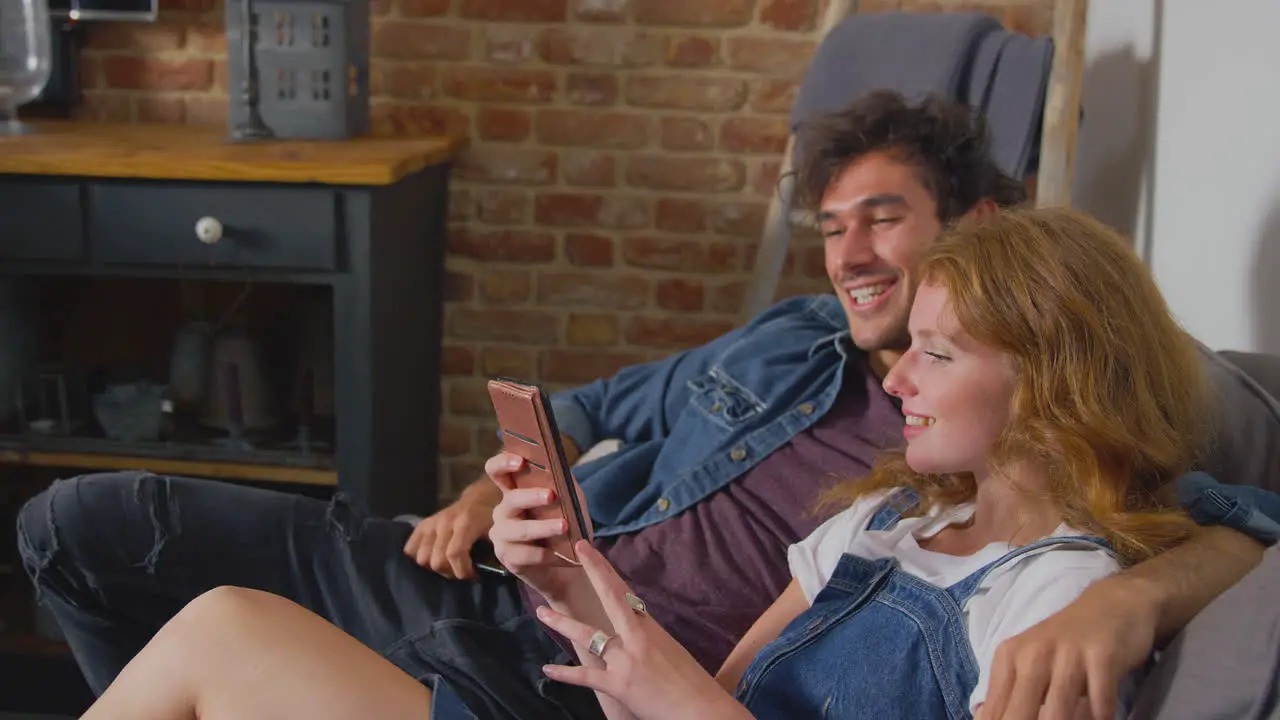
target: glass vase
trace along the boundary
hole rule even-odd
[[[19,121],[17,109],[39,97],[49,81],[51,72],[51,27],[47,0],[0,0],[0,135],[29,133],[30,128]]]

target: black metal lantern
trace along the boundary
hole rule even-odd
[[[231,135],[235,140],[288,139],[336,140],[365,134],[369,127],[369,37],[370,5],[368,0],[311,0],[306,2],[267,0],[228,0],[226,22],[228,45],[229,106]]]

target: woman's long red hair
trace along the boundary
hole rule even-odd
[[[1173,480],[1188,469],[1207,434],[1208,387],[1193,339],[1175,321],[1150,273],[1120,235],[1087,215],[1062,209],[1015,209],[958,224],[925,252],[921,281],[944,287],[960,325],[979,342],[1006,352],[1015,360],[1019,380],[1012,401],[1012,421],[992,448],[994,461],[1035,458],[1048,469],[1051,493],[1069,526],[1107,538],[1126,561],[1135,562],[1180,543],[1194,531],[1196,525],[1176,506],[1161,499]],[[910,470],[901,451],[884,454],[867,476],[835,488],[826,499],[845,503],[865,494],[902,486],[913,488],[921,495],[920,513],[936,504],[951,505],[972,500],[976,489],[970,475],[922,475]]]

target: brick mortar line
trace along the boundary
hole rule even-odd
[[[386,104],[390,103],[447,107],[494,107],[510,110],[526,110],[532,112],[540,110],[570,110],[585,114],[628,114],[640,116],[651,116],[655,114],[702,114],[730,118],[741,117],[740,111],[750,109],[746,102],[740,109],[709,110],[693,108],[641,105],[634,105],[623,102],[613,105],[558,104],[555,100],[535,101],[501,100],[473,100],[447,95],[441,95],[438,102],[402,100],[389,95],[378,95],[370,99],[376,104]],[[789,111],[754,111],[750,117],[784,117],[789,115]],[[768,78],[772,80],[785,80],[780,78]]]
[[[660,283],[673,280],[702,279],[718,288],[730,284],[736,279],[749,278],[754,271],[743,267],[730,272],[718,273],[703,271],[684,271],[629,265],[623,261],[610,266],[556,265],[549,263],[540,265],[529,271],[539,275],[546,271],[563,274],[602,275],[625,275]],[[476,271],[494,267],[501,272],[528,268],[513,261],[482,261],[455,255],[447,255],[448,270]],[[793,270],[793,274],[783,277],[806,279],[811,277],[798,270]],[[455,264],[464,260],[476,264],[472,266],[459,266]]]
[[[677,351],[682,348],[623,345],[615,346],[578,346],[571,348],[556,347],[549,350],[570,350],[577,351],[584,356],[601,355],[599,354],[640,356],[640,362],[648,362],[647,358],[654,353],[669,353]],[[470,375],[441,375],[442,388],[446,389],[444,405],[448,405],[448,391],[456,388],[460,390],[475,389],[491,376],[482,372],[482,368],[477,368],[477,373]],[[533,359],[534,373],[530,376],[535,379],[540,379],[544,376],[539,370],[542,353],[538,352]],[[531,346],[510,345],[495,349],[508,350],[521,350]],[[477,352],[477,366],[482,363]],[[556,382],[572,384],[573,381],[556,381]],[[467,415],[458,415],[454,417],[474,417]],[[487,341],[473,341],[482,343]]]
[[[661,190],[624,185],[611,187],[546,185],[533,187],[504,184],[487,184],[470,181],[466,189],[483,188],[487,189],[526,188],[531,191],[544,190],[546,194],[573,195],[597,195],[607,197],[628,197],[682,200],[722,200],[733,197],[739,197],[738,193],[744,191],[725,191],[721,192],[705,191]],[[593,225],[588,227],[598,227],[615,232],[631,232],[656,227],[651,224],[637,228],[616,228],[607,226]],[[581,226],[542,225],[535,223],[527,223],[528,226],[574,231]],[[760,198],[761,202],[736,201],[742,204],[761,205],[767,206],[769,201],[766,197],[753,194],[745,197],[753,199]],[[493,227],[513,228],[517,225],[493,225]],[[738,237],[730,234],[723,237]],[[679,234],[697,234],[695,233],[675,233]]]
[[[464,305],[465,310],[543,310],[558,317],[567,329],[571,314],[584,312],[603,313],[599,306],[550,306],[537,304],[536,300],[517,303],[494,301],[490,304],[480,302]],[[735,315],[736,311],[715,310],[709,307],[693,310],[668,310],[652,302],[654,297],[647,297],[644,306],[633,310],[617,309],[610,309],[609,314],[617,314],[621,328],[634,316],[647,310],[653,311],[664,316],[681,317],[696,317],[700,319],[713,320],[727,319]],[[558,349],[571,349],[594,350],[618,348],[626,346],[626,342],[612,345],[587,345],[571,344],[566,341],[563,345],[552,346]],[[455,304],[446,302],[446,307]]]
[[[557,318],[565,330],[572,315],[606,316],[616,321],[620,330],[639,318],[651,320],[692,320],[696,322],[720,322],[728,319],[738,311],[717,311],[706,308],[699,310],[671,310],[647,303],[643,306],[630,309],[593,306],[578,306],[523,304],[517,305],[502,303],[484,304],[473,300],[462,302],[445,302],[446,309],[455,308],[472,311],[494,311],[499,313],[509,310],[524,312],[532,311]],[[541,346],[520,341],[506,341],[499,339],[471,338],[453,336],[453,340],[472,343],[489,344],[497,343],[526,348],[591,350],[605,348],[636,349],[651,348],[646,345],[633,344],[625,341],[606,346],[571,344],[566,341],[553,346]],[[803,294],[820,293],[825,286],[829,291],[829,284],[819,278],[805,278],[799,283],[788,283],[792,289],[801,289]],[[445,312],[446,316],[454,313]]]
[[[560,62],[546,60],[538,53],[517,60],[495,59],[483,52],[486,46],[472,47],[484,39],[472,32],[466,57],[395,57],[379,55],[377,50],[371,50],[370,60],[374,62],[409,63],[447,63],[446,68],[461,66],[467,63],[478,63],[480,67],[518,69],[527,71],[564,69],[585,72],[656,72],[663,71],[707,73],[711,77],[720,77],[726,73],[740,73],[762,75],[760,71],[735,68],[724,62],[708,65],[691,66],[670,64],[664,60],[639,65]],[[202,51],[187,47],[185,39],[181,46],[162,50],[149,50],[143,47],[109,48],[95,48],[90,41],[84,49],[87,54],[126,54],[185,53],[222,58],[227,52]],[[708,35],[709,40],[730,40],[740,37],[762,40],[788,40],[800,43],[815,42],[797,35],[736,35],[723,33]],[[677,38],[679,34],[661,37],[665,43]],[[723,57],[725,50],[721,47],[717,54]],[[565,25],[549,25],[548,28],[559,28]]]
[[[541,104],[536,106],[484,101],[466,101],[451,99],[449,106],[427,100],[417,100],[386,95],[379,95],[371,98],[371,105],[398,105],[447,109],[454,109],[459,106],[482,108],[494,107],[506,110],[560,110],[609,113],[614,106]],[[662,115],[682,119],[692,117],[705,120],[707,115],[712,115],[711,120],[720,121],[746,117],[764,119],[784,119],[788,114],[777,111],[749,111],[746,115],[733,111],[703,111],[694,109],[661,108],[637,106],[615,106],[627,110],[629,114],[640,116]],[[494,139],[479,140],[477,144],[510,147],[532,144],[550,149],[577,149],[613,152],[639,152],[647,148],[630,148],[624,149],[582,145],[553,145],[539,144],[533,136],[526,140],[514,141]],[[124,88],[110,86],[97,89],[106,92],[123,92],[144,93],[150,95],[187,94],[204,95],[211,99],[225,99],[229,95],[225,89],[193,90],[153,88]],[[682,157],[707,151],[697,150],[666,150]],[[767,154],[741,152],[745,156],[761,156]]]
[[[443,303],[445,308],[460,308],[476,310],[499,310],[503,309],[542,310],[552,313],[606,315],[620,319],[628,319],[644,308],[650,308],[662,313],[709,313],[716,316],[734,314],[737,310],[715,310],[707,306],[699,310],[687,310],[667,309],[656,304],[656,285],[646,294],[644,306],[637,308],[584,304],[547,304],[539,300],[533,289],[528,300],[520,301],[484,300],[477,296],[467,300],[448,300]],[[702,287],[709,293],[722,292],[741,283],[749,283],[751,277],[744,275],[725,282],[709,282],[702,276],[667,278],[662,280],[687,280],[694,283],[701,281]],[[828,284],[824,278],[801,274],[784,278],[782,285],[819,286]]]
[[[788,115],[789,110],[758,110],[749,106],[755,81],[799,85],[801,78],[763,73],[749,70],[725,69],[717,74],[706,74],[702,69],[673,67],[651,72],[639,72],[629,69],[610,69],[584,70],[558,65],[552,72],[559,79],[575,74],[619,77],[624,80],[634,76],[671,76],[685,78],[742,80],[748,84],[747,99],[740,108],[712,109],[636,105],[625,102],[625,87],[620,84],[618,102],[609,105],[575,104],[560,96],[567,88],[567,82],[557,84],[555,100],[472,100],[441,93],[439,99],[454,104],[491,106],[514,110],[573,109],[584,111],[613,112],[624,109],[641,113],[655,112],[678,113],[704,113],[737,117],[744,110],[763,117]],[[172,61],[195,60],[215,63],[228,58],[226,54],[180,50],[151,51],[123,49],[87,50],[84,57],[94,60],[107,60],[115,58]],[[431,64],[438,61],[426,60],[376,60],[398,70],[407,67],[420,69],[429,68],[438,75],[440,68]],[[384,94],[370,98],[378,100],[399,100],[413,104],[438,104],[407,98],[398,98]],[[489,70],[502,68],[480,61],[464,66],[450,66]]]
[[[572,264],[560,266],[549,261],[536,264],[525,264],[520,261],[510,260],[489,260],[479,259],[460,254],[449,253],[446,257],[451,266],[447,269],[454,270],[477,270],[491,268],[502,270],[528,269],[533,272],[544,270],[570,270],[583,274],[614,270],[626,270],[630,274],[640,274],[650,279],[661,280],[682,279],[692,276],[713,279],[727,278],[740,273],[749,275],[753,270],[743,269],[728,273],[715,273],[703,271],[687,271],[629,265],[618,262],[609,266],[577,265]],[[814,247],[806,244],[805,248]]]
[[[736,111],[706,111],[694,109],[669,108],[623,105],[611,106],[546,103],[536,105],[494,101],[468,101],[452,98],[442,98],[446,103],[437,102],[430,99],[408,99],[383,94],[371,97],[371,107],[390,105],[442,109],[498,108],[506,110],[547,110],[625,114],[641,117],[672,117],[678,119],[694,118],[701,120],[721,121],[740,118],[771,119],[785,119],[788,113],[776,111],[747,110],[746,114]],[[539,147],[551,150],[593,150],[603,152],[626,153],[660,150],[683,157],[709,152],[702,150],[665,150],[659,146],[621,149],[586,145],[551,145],[537,142],[535,133],[526,139],[518,141],[498,140],[477,140],[476,146],[527,147]],[[227,99],[227,89],[189,90],[154,88],[125,88],[107,86],[93,89],[102,92],[139,93],[155,96],[175,94],[200,95],[213,99]],[[747,157],[762,157],[773,153],[727,152],[722,154]]]
[[[633,18],[594,21],[575,17],[570,12],[564,19],[550,20],[522,20],[506,19],[492,20],[474,17],[465,17],[455,12],[434,15],[370,14],[371,22],[390,19],[408,23],[438,23],[457,26],[526,29],[537,32],[550,28],[561,28],[566,27],[609,30],[626,29],[655,33],[676,32],[694,32],[710,34],[764,32],[769,33],[784,33],[796,36],[816,33],[821,15],[815,12],[814,27],[805,29],[780,28],[757,19],[758,10],[747,23],[726,25],[655,23],[642,23]],[[964,0],[943,0],[958,5],[965,4]],[[1008,0],[1013,3],[1029,4],[1022,0]],[[704,2],[707,0],[688,0],[692,2]],[[398,4],[392,7],[399,10]]]
[[[753,109],[746,105],[737,110],[705,110],[696,108],[662,107],[619,103],[615,105],[591,105],[553,102],[529,103],[496,100],[490,101],[467,100],[450,96],[440,96],[437,101],[403,98],[383,94],[371,97],[371,105],[391,104],[442,107],[459,107],[496,108],[506,110],[523,110],[534,116],[540,110],[574,111],[584,114],[620,114],[640,117],[669,116],[680,118],[694,117],[719,121],[741,118],[764,119],[787,119],[791,111],[759,110]],[[523,141],[488,140],[489,142],[516,144]]]
[[[693,273],[675,276],[667,271],[627,266],[609,268],[572,268],[578,274],[608,276],[624,275],[651,284],[653,292],[646,293],[644,305],[637,308],[573,303],[547,302],[539,299],[537,282],[530,285],[530,294],[527,300],[485,300],[477,292],[469,299],[444,300],[445,307],[484,310],[516,309],[525,310],[542,310],[553,314],[564,313],[608,316],[617,319],[628,318],[643,308],[652,308],[662,313],[676,313],[709,312],[716,315],[731,314],[737,310],[726,311],[714,310],[709,307],[698,310],[667,309],[656,304],[656,292],[661,285],[675,280],[699,284],[710,293],[722,292],[741,284],[748,284],[752,278],[751,271],[741,270],[723,274]],[[780,279],[780,287],[826,286],[827,282],[825,275],[815,276],[794,270]],[[546,270],[552,274],[563,273],[567,268],[545,266],[527,271],[531,277],[543,275]],[[519,268],[508,265],[500,269],[510,270]]]
[[[601,235],[610,239],[647,238],[656,233],[678,239],[710,244],[715,243],[729,244],[741,248],[749,248],[752,243],[759,243],[762,234],[754,234],[750,236],[713,233],[704,231],[694,232],[682,232],[659,229],[653,224],[644,228],[616,229],[595,225],[572,227],[540,225],[528,222],[517,224],[497,225],[477,221],[451,223],[450,228],[467,228],[478,224],[482,230],[541,233],[558,236],[557,240],[563,240],[565,235],[573,233]],[[487,265],[496,264],[519,266],[525,261],[513,260],[489,260],[473,257],[460,253],[450,253],[449,257]],[[798,236],[805,244],[792,247],[811,247],[818,243],[817,237],[804,237],[809,231],[798,229],[793,234],[793,240]],[[529,264],[538,267],[545,267],[551,265],[550,261]],[[571,267],[603,267],[607,266],[574,265]]]
[[[457,221],[449,224],[451,228],[466,228],[477,224],[483,229],[494,231],[562,233],[593,234],[623,238],[634,237],[646,237],[655,232],[683,239],[699,240],[705,242],[723,242],[739,245],[745,245],[759,240],[761,234],[739,235],[706,231],[681,231],[662,229],[653,224],[640,228],[629,228],[621,229],[598,225],[573,226],[575,227],[543,225],[527,221],[516,223],[498,225],[477,220],[472,222]],[[802,227],[800,233],[808,233]],[[459,258],[467,256],[459,254]]]
[[[543,264],[530,271],[537,274],[547,271],[554,273],[573,273],[587,275],[625,275],[660,283],[673,280],[701,279],[718,288],[730,284],[735,280],[752,277],[753,270],[741,266],[730,272],[684,271],[629,265],[622,261],[610,266],[559,265],[551,263]],[[488,261],[471,259],[464,256],[450,255],[446,258],[447,270],[473,271],[491,267],[500,270],[513,270],[527,267],[511,261]],[[794,269],[792,274],[783,277],[809,278],[802,272]],[[465,260],[477,265],[457,267],[456,263]]]
[[[646,189],[625,187],[547,186],[540,186],[544,195],[566,195],[599,196],[606,198],[647,198],[654,197],[658,199],[715,201],[739,196],[735,192],[709,193]],[[609,233],[635,233],[657,229],[656,222],[651,221],[642,226],[617,227],[605,224],[565,225],[541,224],[535,220],[506,224],[487,223],[474,217],[470,220],[450,222],[451,225],[470,225],[477,222],[488,228],[514,230],[523,228],[570,232],[585,232],[592,228]],[[744,239],[748,236],[708,231],[689,232],[662,230],[664,232],[682,236],[710,236],[720,238]],[[519,186],[474,184],[467,186],[467,190],[482,189],[505,189]],[[736,201],[740,204],[767,206],[770,201],[766,199],[762,202]],[[749,198],[764,198],[752,194]],[[735,201],[727,201],[719,204],[728,204]]]
[[[552,145],[539,142],[532,136],[523,141],[478,140],[472,148],[517,148],[523,150],[539,149],[548,152],[589,152],[612,155],[623,159],[640,155],[651,155],[676,160],[712,160],[735,159],[746,161],[768,161],[781,159],[782,153],[717,150],[667,150],[658,145],[649,144],[639,148],[619,149],[585,145]],[[208,90],[172,90],[107,86],[86,88],[86,92],[106,97],[127,96],[145,99],[162,99],[176,97],[184,99],[225,100],[229,97],[226,89]],[[484,187],[511,187],[542,188],[559,187],[580,189],[619,190],[619,186],[568,185],[558,178],[555,183],[544,184],[489,182],[470,180],[461,182]],[[744,192],[744,190],[703,190],[657,189],[638,186],[625,186],[634,190],[655,193],[704,194],[730,196]],[[379,96],[374,104],[418,105],[432,107],[446,107],[435,103],[416,103]],[[757,117],[782,117],[776,113],[762,114]],[[478,107],[487,107],[489,103],[471,103]],[[544,109],[567,109],[559,106],[548,106]],[[750,197],[763,197],[753,193]]]
[[[554,96],[546,101],[494,99],[474,100],[446,94],[437,87],[427,88],[438,95],[426,98],[407,98],[383,93],[370,97],[371,105],[403,105],[460,110],[495,108],[510,111],[524,111],[534,119],[539,111],[551,110],[604,115],[624,115],[636,117],[670,117],[720,121],[740,118],[765,119],[786,119],[790,110],[759,109],[752,106],[753,88],[749,87],[742,105],[736,108],[712,109],[693,107],[642,105],[629,103],[622,94],[611,104],[575,104],[566,96],[568,81],[557,84]],[[170,51],[150,53],[125,50],[91,51],[86,56],[96,61],[123,57],[172,61],[195,60],[215,63],[227,59],[225,55],[188,53],[184,51]],[[742,74],[738,78],[751,85],[755,81],[798,85],[800,80],[735,70]],[[428,61],[394,61],[395,66],[422,68]],[[664,74],[687,78],[693,71],[673,68]],[[591,74],[616,77],[627,71],[600,71]],[[141,88],[136,91],[157,93],[174,92],[160,88]],[[211,95],[227,94],[225,90],[211,88],[207,93]],[[580,71],[561,69],[561,78]],[[478,64],[475,68],[490,69],[492,65]],[[517,144],[525,141],[488,141]]]
[[[626,338],[626,329],[629,323],[639,316],[651,320],[667,321],[684,319],[711,322],[728,322],[731,326],[736,324],[736,317],[741,308],[736,308],[732,311],[714,311],[709,309],[681,311],[669,310],[654,306],[627,311],[619,310],[610,312],[618,318],[619,342],[611,345],[593,345],[571,344],[566,341],[559,344],[547,346],[496,339],[466,338],[447,335],[445,339],[482,346],[498,343],[515,348],[530,349],[537,353],[555,350],[566,350],[588,355],[599,352],[614,351],[635,353],[663,348],[631,343]],[[571,314],[581,311],[564,308],[549,309],[541,306],[513,306],[499,305],[488,308],[483,306],[467,308],[472,310],[503,309],[527,310],[532,309],[542,310],[557,317],[561,330],[566,332]],[[802,295],[821,294],[823,285],[816,280],[807,284],[814,287],[802,287]],[[797,295],[789,292],[786,297]]]

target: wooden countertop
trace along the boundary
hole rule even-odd
[[[229,140],[226,128],[154,124],[124,124],[66,121],[38,121],[31,124],[38,132],[19,136],[0,136],[0,174],[20,174],[154,179],[332,184],[337,185],[387,185],[425,167],[453,160],[466,145],[465,138],[430,136],[403,138],[358,138],[340,141],[281,141],[236,143]]]

